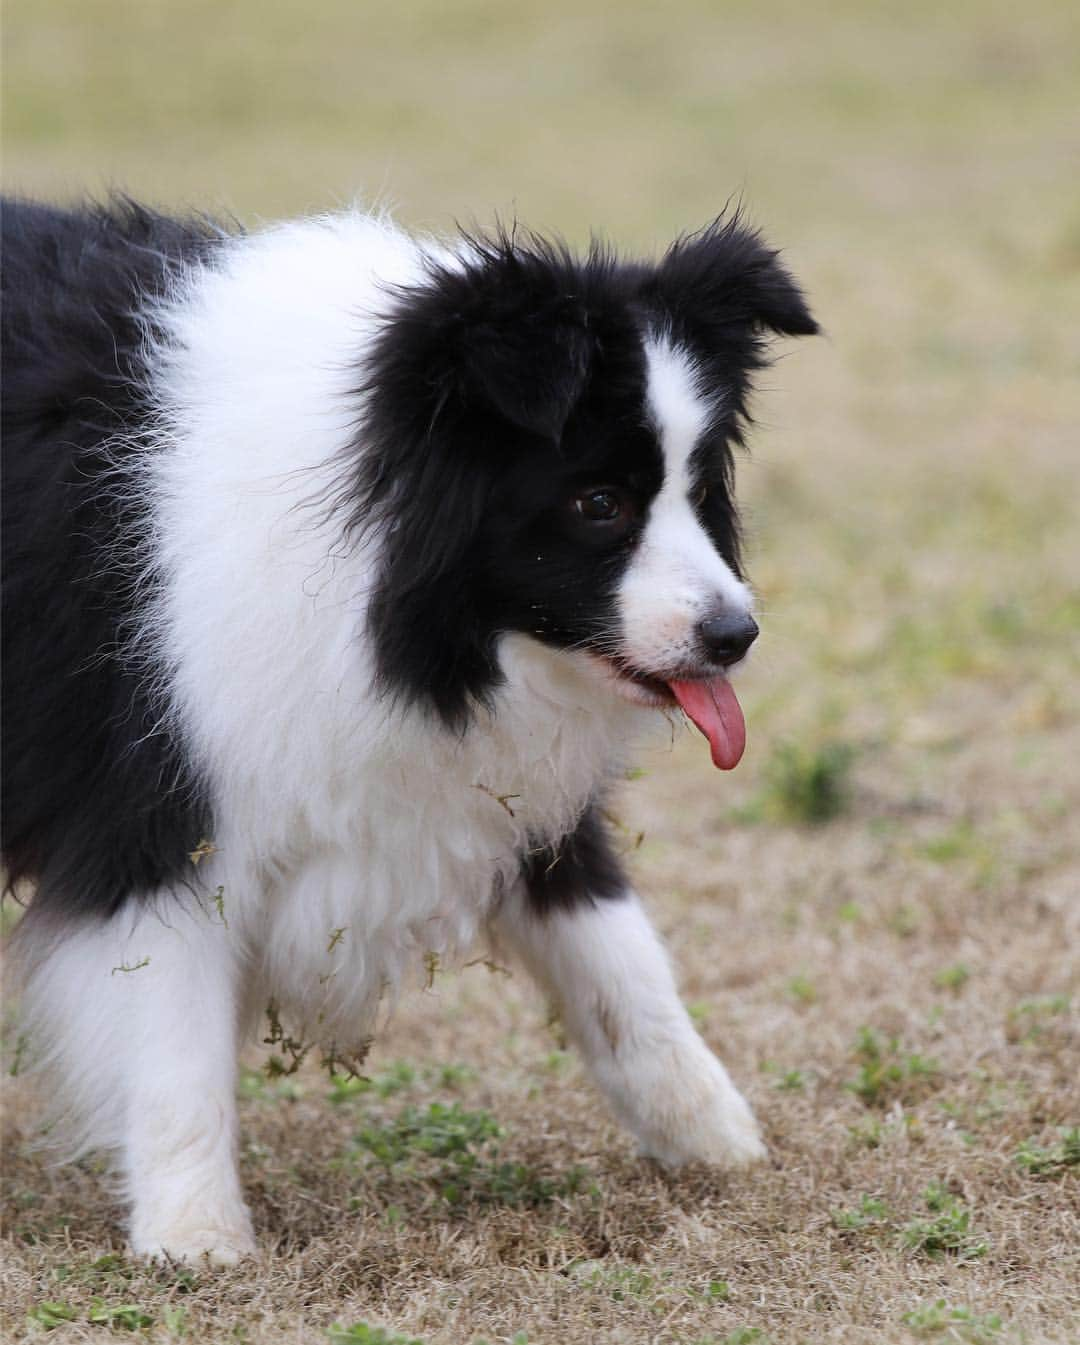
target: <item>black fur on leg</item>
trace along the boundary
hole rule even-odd
[[[594,800],[582,816],[575,830],[555,844],[532,849],[522,858],[522,869],[530,908],[536,915],[545,916],[557,911],[569,911],[579,905],[624,896],[628,890],[628,881],[619,856],[615,853],[600,805]]]

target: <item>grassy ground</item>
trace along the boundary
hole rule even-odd
[[[349,1089],[306,1069],[290,1080],[245,1076],[243,1172],[265,1254],[257,1266],[222,1274],[144,1270],[125,1261],[116,1210],[95,1164],[50,1172],[28,1147],[33,1115],[21,1080],[7,1088],[5,1339],[101,1340],[133,1329],[154,1340],[373,1341],[573,1343],[1066,1342],[1080,1338],[1078,951],[1080,947],[1080,201],[1075,90],[1080,86],[1080,10],[1054,1],[938,5],[641,3],[399,5],[10,0],[5,20],[6,185],[51,195],[112,181],[159,200],[227,205],[245,220],[342,201],[358,187],[397,199],[404,220],[437,226],[499,207],[581,239],[591,224],[646,248],[743,193],[807,284],[830,336],[794,351],[767,378],[754,454],[741,471],[766,634],[745,690],[751,751],[733,779],[711,774],[699,739],[655,755],[618,805],[636,874],[681,967],[687,1001],[763,1116],[773,1161],[747,1176],[693,1170],[672,1178],[634,1160],[521,980],[476,968],[408,1004],[372,1058],[373,1085]]]

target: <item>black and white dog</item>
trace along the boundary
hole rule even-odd
[[[435,964],[450,965],[486,935],[523,962],[549,995],[616,1115],[658,1160],[745,1163],[764,1152],[751,1111],[684,1014],[665,955],[604,834],[599,801],[661,709],[679,705],[708,738],[716,766],[732,768],[744,750],[743,718],[727,677],[758,633],[740,564],[731,465],[769,333],[812,334],[816,326],[794,282],[754,232],[730,218],[677,241],[658,263],[624,263],[598,244],[584,257],[517,230],[444,242],[408,237],[385,218],[354,211],[243,235],[118,202],[69,210],[11,201],[3,216],[4,650],[4,852],[9,882],[36,889],[19,937],[28,1021],[62,1082],[73,1145],[114,1149],[132,1206],[131,1241],[137,1253],[236,1260],[255,1245],[235,1166],[237,1051],[270,1001],[293,1036],[315,1038],[338,1057],[361,1056],[382,1008]]]

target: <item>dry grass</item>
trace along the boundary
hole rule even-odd
[[[362,184],[390,190],[408,219],[433,222],[509,204],[578,238],[590,222],[639,245],[701,220],[741,187],[808,284],[831,336],[794,352],[771,377],[753,459],[742,472],[768,636],[747,687],[751,753],[731,781],[710,773],[697,740],[656,755],[620,805],[637,875],[682,968],[686,998],[765,1119],[773,1162],[746,1176],[691,1170],[672,1178],[634,1160],[522,982],[475,969],[407,1005],[371,1062],[382,1087],[333,1103],[319,1074],[245,1087],[244,1175],[265,1252],[259,1265],[221,1274],[150,1271],[125,1262],[117,1212],[94,1165],[50,1172],[27,1146],[33,1123],[24,1083],[11,1085],[6,1136],[6,1339],[37,1338],[47,1301],[71,1309],[52,1340],[120,1338],[126,1323],[153,1340],[320,1341],[331,1323],[377,1322],[435,1345],[526,1339],[530,1344],[848,1341],[1067,1342],[1080,1336],[1077,1175],[1059,1132],[1080,1122],[1076,1020],[1080,934],[1080,471],[1080,230],[1074,90],[1080,86],[1080,21],[1069,5],[725,5],[398,6],[97,2],[11,0],[6,35],[7,184],[49,192],[111,179],[158,198],[226,202],[245,218],[326,203]],[[472,1172],[413,1150],[397,1165],[373,1160],[356,1135],[436,1100],[492,1115],[507,1132]],[[818,827],[797,821],[828,791],[831,743],[851,751],[850,786]]]

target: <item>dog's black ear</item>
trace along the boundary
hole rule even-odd
[[[740,324],[785,335],[813,335],[819,330],[800,289],[773,249],[736,214],[720,217],[696,233],[685,235],[673,243],[657,268],[647,288],[648,295],[658,301],[677,327],[729,329]]]
[[[464,398],[478,397],[511,424],[557,444],[571,412],[584,392],[592,359],[593,341],[573,299],[544,303],[538,298],[536,306],[497,304],[487,317],[479,312],[463,321],[458,346],[461,389]]]
[[[423,282],[400,291],[369,368],[370,385],[381,399],[397,400],[402,413],[423,417],[423,432],[430,433],[438,420],[444,428],[472,412],[494,412],[511,425],[556,443],[588,380],[596,340],[590,329],[587,299],[581,292],[581,272],[565,249],[540,239],[501,233],[491,239],[465,238],[458,260],[430,262]]]
[[[460,730],[477,705],[485,704],[499,679],[494,636],[478,607],[474,554],[492,484],[516,438],[531,437],[556,445],[588,381],[597,340],[590,323],[589,279],[563,249],[540,240],[499,234],[492,240],[466,239],[457,258],[431,260],[420,283],[399,289],[366,361],[361,388],[365,403],[355,472],[344,513],[354,536],[381,524],[384,530],[379,571],[368,609],[378,683],[386,694],[428,705],[448,725]]]

